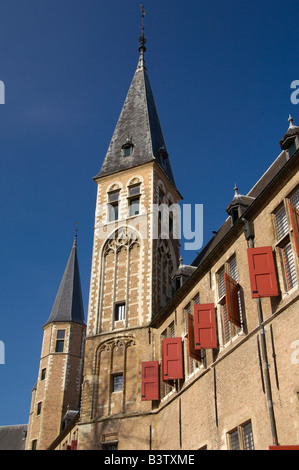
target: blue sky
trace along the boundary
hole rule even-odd
[[[140,0],[115,0],[111,2],[99,0],[1,0],[0,5],[0,79],[5,85],[5,105],[0,105],[1,279],[0,339],[5,345],[5,365],[0,365],[0,425],[27,423],[32,389],[37,377],[42,338],[42,326],[48,319],[73,242],[75,223],[79,221],[78,252],[85,311],[87,315],[96,189],[93,178],[99,171],[138,61],[138,38],[140,31]],[[199,0],[149,0],[145,5],[145,31],[147,39],[146,63],[177,185],[186,203],[204,204],[204,244],[226,219],[225,209],[231,200],[236,182],[242,194],[247,193],[280,152],[279,142],[288,127],[288,114],[293,114],[295,125],[299,122],[299,107],[290,102],[291,82],[299,79],[298,62],[298,36],[295,17],[296,4],[289,0],[216,0],[212,2]],[[183,261],[190,263],[197,253],[186,252]]]

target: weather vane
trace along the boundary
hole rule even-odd
[[[75,246],[77,245],[77,235],[79,222],[77,220],[75,230],[74,247]]]
[[[144,6],[142,5],[140,5],[140,7],[142,14],[142,21],[141,34],[139,40],[140,46],[145,52],[145,47],[146,39],[144,35],[144,17],[146,13],[145,14]]]

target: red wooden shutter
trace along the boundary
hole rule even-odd
[[[159,400],[159,361],[147,361],[142,363],[142,376],[141,399],[142,401],[151,400]]]
[[[279,296],[273,253],[271,245],[266,247],[248,248],[247,251],[252,294],[252,298]]]
[[[224,275],[225,291],[226,297],[227,317],[228,321],[234,324],[238,327],[241,327],[240,311],[239,304],[238,292],[239,288],[238,287],[238,283],[231,277],[225,273]]]
[[[162,344],[162,362],[163,366],[162,371],[162,380],[168,382],[169,380],[182,379],[183,377],[183,368],[182,345],[182,341],[180,337],[178,338],[167,338],[163,339]]]
[[[188,341],[188,356],[192,358],[199,362],[201,362],[201,355],[200,351],[195,349],[194,327],[194,320],[192,315],[188,312],[187,313],[187,321]]]
[[[77,450],[77,440],[72,440],[71,443],[71,450]]]
[[[291,220],[293,231],[294,238],[297,256],[299,256],[299,211],[290,203],[289,202],[289,207]]]
[[[195,349],[212,349],[217,348],[217,342],[216,321],[214,304],[199,304],[194,306],[194,329],[195,345]]]

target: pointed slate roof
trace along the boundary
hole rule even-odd
[[[64,272],[56,298],[49,318],[44,326],[45,326],[53,322],[73,322],[85,325],[80,276],[77,252],[77,235],[76,235],[70,255]]]
[[[158,114],[153,95],[144,59],[144,53],[146,49],[143,42],[139,48],[140,55],[137,67],[117,124],[101,169],[95,179],[144,164],[155,160],[160,166],[171,182],[175,185],[174,179]],[[130,156],[124,157],[122,148],[127,141],[133,143],[133,150]]]

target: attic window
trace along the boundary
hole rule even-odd
[[[130,157],[128,156],[132,155],[134,146],[132,142],[128,139],[127,140],[123,146],[122,145],[123,156],[126,157]]]
[[[124,157],[127,157],[131,155],[132,147],[128,146],[126,147],[124,147],[123,152]]]
[[[295,138],[289,147],[288,151],[289,153],[289,157],[291,157],[296,151],[296,143]]]
[[[235,209],[234,207],[231,211],[232,222],[233,224],[238,220],[239,216],[239,211],[237,207]]]

